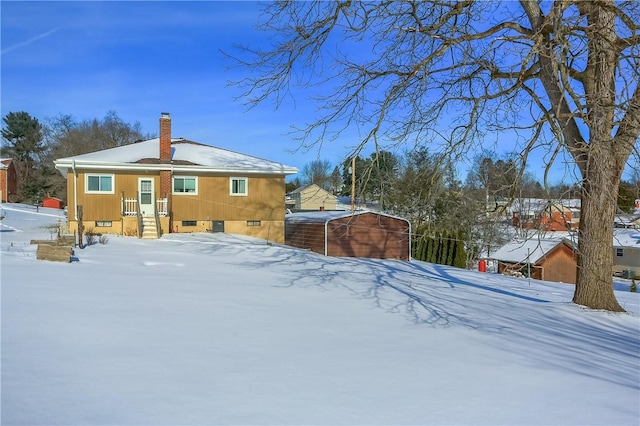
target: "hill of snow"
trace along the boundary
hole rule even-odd
[[[640,294],[628,292],[628,283],[618,281],[616,294],[627,314],[590,311],[570,303],[574,287],[569,285],[506,277],[420,262],[323,257],[314,253],[228,234],[171,234],[157,240],[110,236],[108,243],[75,250],[77,261],[67,264],[36,260],[31,238],[51,238],[46,226],[61,220],[59,211],[4,203],[6,218],[0,222],[2,319],[2,425],[140,425],[289,424],[346,425],[380,424],[495,425],[637,425],[640,417]]]

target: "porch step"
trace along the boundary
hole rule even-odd
[[[142,239],[159,239],[158,231],[156,226],[155,217],[143,217],[142,220],[143,223],[142,228]]]

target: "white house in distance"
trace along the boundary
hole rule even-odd
[[[624,278],[629,278],[640,277],[640,229],[614,229],[613,250],[614,263],[613,270],[614,274],[620,275]]]

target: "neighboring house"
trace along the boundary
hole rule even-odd
[[[411,249],[410,244],[411,227],[409,222],[405,219],[376,212],[358,211],[353,212],[337,211],[316,211],[287,214],[285,220],[285,244],[310,250],[314,252],[328,256],[410,260]]]
[[[640,212],[632,214],[620,214],[615,216],[614,221],[614,228],[640,229]]]
[[[525,275],[529,273],[531,278],[542,280],[575,284],[577,276],[577,257],[574,243],[567,239],[539,239],[534,238],[530,239],[509,242],[491,255],[491,259],[498,263],[498,273],[510,275],[521,274]]]
[[[617,275],[621,275],[628,278],[640,277],[640,230],[636,229],[614,229],[613,248],[613,273]]]
[[[334,195],[315,184],[311,184],[296,189],[287,194],[287,200],[286,198],[287,207],[293,211],[305,211],[328,210],[337,210],[338,202],[338,198]]]
[[[297,173],[297,169],[278,163],[198,143],[181,138],[171,138],[171,120],[168,113],[162,113],[160,120],[160,137],[106,150],[55,160],[55,166],[67,179],[67,197],[69,228],[76,231],[81,220],[84,229],[92,228],[97,232],[155,237],[167,232],[202,232],[206,231],[236,233],[284,243],[285,189],[285,176]]]
[[[522,228],[544,231],[566,231],[575,229],[579,226],[580,208],[580,200],[553,200],[531,199],[525,199],[514,202],[512,209],[512,222],[514,226]]]
[[[5,158],[7,159],[0,159],[0,202],[7,202],[17,194],[17,174],[15,166],[12,159]]]

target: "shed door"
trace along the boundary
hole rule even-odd
[[[139,202],[141,214],[144,216],[154,216],[154,205],[153,207],[154,194],[153,179],[147,178],[139,178],[139,186],[138,190],[139,196]]]

